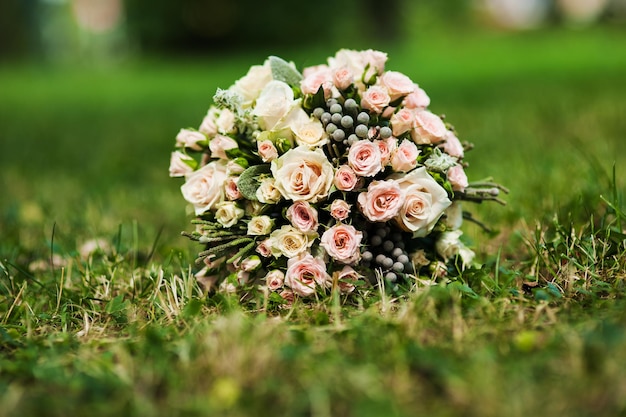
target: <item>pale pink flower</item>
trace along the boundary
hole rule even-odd
[[[308,252],[298,257],[290,258],[287,263],[287,269],[285,275],[285,284],[296,294],[303,297],[307,297],[313,295],[316,289],[316,285],[323,287],[327,287],[332,283],[331,278],[327,272],[326,265],[322,259],[315,258]]]
[[[351,167],[347,165],[341,165],[336,171],[334,177],[334,184],[338,190],[345,191],[351,191],[357,186],[359,182],[359,178]]]
[[[265,277],[265,281],[267,286],[270,291],[276,291],[283,287],[285,274],[279,270],[272,270],[267,273]]]
[[[257,142],[258,153],[263,162],[270,162],[278,157],[278,152],[275,146],[272,141],[268,140],[264,140]]]
[[[212,137],[218,133],[218,129],[216,121],[219,116],[219,111],[216,107],[212,106],[208,111],[207,115],[204,117],[198,130],[204,134],[208,137]]]
[[[389,164],[391,157],[392,153],[395,149],[396,143],[394,142],[395,138],[391,137],[384,140],[375,140],[373,143],[379,148],[381,155],[381,164],[383,167]]]
[[[198,151],[202,150],[201,142],[206,142],[207,138],[203,133],[189,129],[181,129],[176,137],[176,146],[190,149]]]
[[[350,225],[338,224],[324,231],[320,241],[320,244],[332,258],[342,263],[351,265],[357,262],[360,258],[359,246],[362,239],[362,233]]]
[[[271,248],[271,242],[269,238],[258,243],[256,250],[257,253],[266,258],[272,255]]]
[[[311,150],[304,146],[300,146],[295,149],[291,149],[277,159],[271,162],[271,171],[275,181],[275,185],[284,198],[295,201],[307,201],[315,203],[327,197],[333,182],[334,174],[333,166],[321,149]]]
[[[394,180],[389,181],[374,181],[368,186],[368,190],[359,194],[358,199],[359,208],[366,218],[373,222],[383,222],[389,220],[397,215],[404,202],[404,196],[399,186]]]
[[[334,70],[332,73],[332,79],[334,84],[336,88],[342,91],[348,88],[353,82],[354,76],[352,72],[349,68],[344,66]]]
[[[224,186],[226,179],[226,165],[221,161],[215,161],[206,165],[188,176],[185,183],[181,186],[181,191],[185,199],[194,206],[195,214],[199,215],[214,208],[224,200]]]
[[[458,138],[449,130],[445,141],[438,146],[449,155],[456,158],[461,159],[464,157],[464,150],[463,146]]]
[[[378,79],[379,84],[386,88],[392,101],[412,93],[415,89],[415,85],[409,77],[397,71],[386,71]]]
[[[225,194],[226,198],[232,201],[237,200],[242,198],[242,194],[239,190],[237,185],[239,177],[229,177],[226,182],[225,189]]]
[[[415,125],[411,133],[413,141],[418,144],[435,144],[441,142],[446,138],[448,130],[440,117],[426,110],[423,110],[415,113]]]
[[[344,200],[340,199],[335,199],[331,204],[330,208],[330,212],[331,216],[337,220],[341,221],[347,219],[350,213],[350,209],[351,205]]]
[[[390,96],[385,88],[377,85],[373,85],[368,88],[363,94],[361,100],[361,107],[374,113],[379,114],[389,105],[390,101]]]
[[[295,300],[295,295],[293,291],[289,289],[283,289],[279,294],[284,301],[285,299],[285,307],[290,307],[293,303]]]
[[[169,170],[169,177],[180,177],[185,176],[190,174],[194,171],[192,167],[184,161],[196,162],[192,158],[179,151],[174,151],[171,155]]]
[[[323,89],[325,98],[329,98],[332,94],[333,80],[333,75],[330,69],[327,65],[318,65],[318,66],[306,68],[303,73],[304,77],[300,85],[302,93],[307,94],[316,94],[320,87],[320,85]]]
[[[410,130],[414,127],[415,123],[415,115],[413,111],[406,108],[402,108],[391,116],[390,121],[392,132],[394,136],[398,136]]]
[[[414,143],[406,139],[404,139],[393,154],[391,158],[391,165],[393,170],[399,172],[407,172],[417,167],[417,158],[421,152]]]
[[[466,175],[462,166],[460,165],[455,165],[449,169],[447,173],[447,179],[451,184],[454,191],[463,192],[468,185],[468,179]]]
[[[403,101],[404,108],[412,109],[426,109],[430,104],[430,99],[424,90],[419,87],[416,83],[414,86],[414,91],[408,95]]]
[[[255,255],[253,255],[246,258],[240,263],[239,268],[240,269],[246,272],[252,272],[259,268],[261,265],[261,261],[259,257]]]
[[[238,148],[238,145],[236,141],[230,137],[219,134],[210,140],[209,144],[209,148],[211,152],[211,157],[213,158],[228,159],[228,157],[225,151]]]
[[[298,201],[289,207],[286,213],[287,218],[295,228],[305,234],[317,231],[318,225],[318,215],[317,210],[305,201]]]
[[[355,287],[354,283],[356,283],[362,276],[351,267],[347,265],[340,271],[336,271],[333,273],[333,277],[336,278],[337,285],[341,293],[348,294],[354,291]]]
[[[358,175],[366,177],[370,177],[376,175],[382,169],[382,159],[380,150],[378,146],[368,140],[360,140],[353,144],[350,148],[348,155],[348,164],[354,171]]]

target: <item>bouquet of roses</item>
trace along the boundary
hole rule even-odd
[[[468,184],[463,153],[471,146],[460,142],[451,126],[429,110],[430,99],[422,89],[403,73],[385,70],[387,54],[377,51],[340,50],[324,64],[298,71],[294,64],[272,56],[262,65],[254,66],[227,90],[218,89],[213,104],[198,129],[182,129],[176,138],[176,151],[171,155],[170,176],[186,178],[181,188],[184,199],[194,207],[196,230],[183,234],[205,246],[197,261],[203,268],[195,275],[206,285],[228,291],[263,287],[287,300],[325,294],[334,289],[348,294],[361,284],[385,281],[393,288],[425,275],[431,276],[465,268],[472,263],[474,253],[460,241],[463,213],[459,200],[497,200],[500,186],[490,183]]]

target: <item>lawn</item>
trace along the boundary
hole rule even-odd
[[[457,281],[428,288],[418,287],[399,299],[375,288],[366,288],[357,296],[314,302],[297,302],[292,309],[266,308],[262,301],[241,307],[231,295],[204,295],[192,277],[195,246],[180,236],[192,219],[179,192],[180,181],[167,177],[169,158],[178,129],[199,124],[217,87],[226,87],[265,57],[266,51],[208,55],[200,59],[143,59],[111,68],[64,68],[25,64],[0,67],[0,341],[0,415],[185,416],[206,415],[415,416],[626,415],[626,219],[624,199],[626,167],[626,32],[613,28],[583,30],[545,30],[526,34],[450,33],[413,42],[379,46],[390,54],[387,68],[406,72],[430,94],[432,111],[443,114],[476,149],[466,155],[470,180],[492,176],[511,190],[505,207],[490,203],[470,208],[495,231],[489,235],[470,223],[463,227],[483,266],[466,272]],[[271,51],[302,66],[320,62],[335,51],[319,48]],[[99,238],[99,250],[85,254],[84,244]]]

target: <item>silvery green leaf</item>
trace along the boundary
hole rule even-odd
[[[295,66],[287,62],[281,58],[274,56],[270,56],[269,60],[273,78],[275,80],[284,82],[292,86],[299,84],[303,77],[300,73],[295,67]]]

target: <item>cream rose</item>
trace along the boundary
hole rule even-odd
[[[448,130],[440,117],[426,110],[423,110],[415,113],[415,125],[411,133],[413,141],[418,144],[435,144],[441,142],[446,138]]]
[[[259,123],[263,130],[271,130],[282,127],[279,123],[283,122],[288,116],[292,109],[297,105],[298,101],[294,101],[294,96],[293,91],[289,85],[281,81],[272,80],[265,86],[256,102],[256,106],[254,107],[253,114],[258,117]]]
[[[252,217],[248,223],[247,234],[253,236],[259,236],[268,235],[272,231],[274,224],[274,220],[266,215]]]
[[[296,144],[306,146],[310,148],[323,146],[329,141],[328,136],[322,124],[318,119],[311,117],[303,110],[299,109],[294,115],[293,119],[289,123],[290,128],[295,138]]]
[[[303,297],[307,297],[313,295],[316,289],[316,285],[323,287],[328,287],[332,284],[332,280],[326,270],[326,266],[323,260],[314,257],[309,253],[305,253],[299,257],[295,257],[288,260],[284,283],[296,294]]]
[[[360,253],[359,248],[362,238],[362,233],[350,225],[338,224],[324,231],[321,238],[320,244],[332,258],[342,263],[352,265],[360,259]]]
[[[417,167],[417,158],[421,152],[414,143],[406,139],[404,139],[400,144],[392,155],[390,162],[393,170],[399,172],[407,172]]]
[[[460,240],[462,233],[459,229],[453,231],[443,232],[439,237],[435,244],[435,248],[439,256],[443,258],[445,262],[458,255],[461,257],[462,267],[465,268],[472,262],[475,256],[474,252],[465,246]]]
[[[227,228],[231,227],[237,223],[244,215],[244,210],[239,207],[235,202],[228,201],[217,204],[217,209],[215,213],[215,218],[223,227]]]
[[[451,203],[446,192],[428,173],[424,167],[420,167],[403,176],[396,175],[392,176],[397,182],[404,196],[404,201],[398,214],[394,219],[399,226],[406,231],[413,232],[413,237],[424,237],[430,232],[445,210]]]
[[[265,281],[267,286],[270,291],[276,291],[283,287],[285,275],[282,271],[278,270],[272,270],[267,273],[265,277]]]
[[[255,194],[259,202],[266,204],[275,204],[279,202],[282,198],[281,191],[277,188],[275,179],[270,177],[271,178],[266,178],[261,181],[260,185]]]
[[[219,134],[210,140],[209,144],[209,148],[211,152],[211,158],[229,159],[226,153],[227,150],[235,149],[239,147],[236,141],[230,137]]]
[[[412,129],[415,125],[415,116],[414,112],[406,108],[402,108],[397,112],[392,115],[390,119],[390,123],[392,128],[392,132],[394,136],[399,136],[404,133]]]
[[[213,161],[188,176],[185,183],[181,186],[181,191],[185,199],[194,206],[195,214],[200,215],[216,207],[216,205],[224,200],[224,186],[226,179],[226,165],[221,161]]]
[[[270,66],[268,60],[262,66],[258,65],[251,67],[246,75],[235,82],[234,86],[230,88],[244,99],[243,107],[249,107],[259,96],[264,87],[272,80],[272,75]]]
[[[368,140],[359,140],[351,146],[348,155],[348,163],[357,175],[367,177],[372,177],[382,170],[382,156],[378,146]]]
[[[202,150],[201,144],[207,141],[207,137],[203,133],[189,129],[181,129],[176,137],[176,146],[190,149],[198,151]]]
[[[334,199],[330,206],[330,213],[332,217],[339,221],[343,221],[349,217],[351,205],[344,200],[340,199]]]
[[[297,201],[287,209],[286,216],[293,226],[301,232],[306,234],[316,232],[318,227],[318,214],[316,209],[311,206],[307,201]]]
[[[343,191],[351,191],[356,188],[359,182],[359,178],[351,167],[347,165],[341,165],[335,172],[334,180],[334,184],[337,189]]]
[[[460,165],[455,165],[448,170],[447,175],[447,180],[451,183],[453,191],[463,192],[468,186],[468,179],[466,175],[462,166]]]
[[[294,227],[290,225],[285,225],[278,229],[273,231],[269,237],[272,254],[276,257],[284,256],[288,258],[292,258],[302,253],[311,247],[318,234],[304,234]]]
[[[415,90],[415,85],[409,77],[397,71],[386,71],[379,77],[378,82],[380,85],[386,88],[392,101],[396,100],[411,93]]]
[[[373,85],[368,88],[363,94],[361,100],[361,107],[372,112],[376,114],[380,114],[389,104],[391,99],[386,89],[383,87],[377,85]]]
[[[404,195],[397,182],[392,180],[387,181],[374,181],[368,186],[368,190],[359,194],[358,199],[358,205],[360,210],[369,221],[376,222],[384,222],[389,220],[398,214],[404,202]]]
[[[333,167],[321,149],[310,150],[302,145],[288,151],[277,159],[271,162],[271,171],[275,180],[275,184],[284,198],[295,201],[306,201],[314,203],[326,198],[332,185],[334,174]]]
[[[270,162],[278,157],[278,153],[277,149],[273,143],[269,140],[262,140],[257,143],[258,152],[263,162]]]
[[[174,151],[171,155],[169,170],[169,177],[180,177],[185,176],[190,174],[194,171],[192,167],[186,161],[191,163],[196,164],[195,160],[192,158],[179,151]]]

